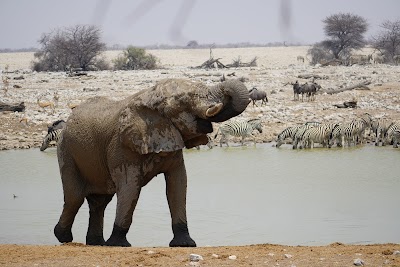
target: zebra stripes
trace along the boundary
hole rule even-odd
[[[49,145],[52,141],[56,142],[57,143],[61,140],[62,136],[62,133],[63,129],[57,129],[49,132],[48,133],[43,140],[42,144],[40,148],[40,151],[44,151]]]
[[[287,138],[294,140],[294,138],[295,134],[302,125],[296,125],[298,126],[294,126],[288,127],[281,132],[277,137],[276,143],[276,147],[278,148],[284,143]]]
[[[252,133],[255,129],[262,133],[262,127],[260,119],[251,119],[249,120],[237,120],[229,121],[222,123],[214,137],[215,140],[219,132],[221,133],[220,146],[225,142],[228,147],[227,137],[230,136],[241,137],[241,145],[243,145],[245,137],[252,137],[256,144],[256,140]]]
[[[394,143],[394,135],[396,131],[400,130],[400,121],[394,121],[388,128],[384,139],[383,144],[388,143]],[[397,144],[396,145],[397,147]]]
[[[338,125],[336,124],[330,123],[326,123],[315,127],[312,127],[308,129],[306,129],[300,139],[301,144],[299,148],[314,148],[314,143],[319,143],[323,145],[324,148],[328,145],[330,137],[332,130]]]
[[[393,131],[393,147],[396,148],[398,147],[398,143],[400,142],[400,129],[397,129]]]
[[[375,145],[378,146],[379,146],[379,144],[385,145],[385,137],[388,130],[391,125],[392,125],[393,121],[385,118],[380,118],[372,122],[371,127],[372,132],[375,134]]]

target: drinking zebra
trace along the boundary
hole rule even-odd
[[[339,124],[331,123],[325,123],[318,126],[310,128],[304,131],[304,132],[300,140],[301,144],[298,148],[314,148],[314,143],[319,143],[323,145],[324,148],[328,145],[330,137],[332,130]]]
[[[300,144],[301,147],[302,145],[301,141],[303,136],[304,132],[309,129],[320,125],[320,123],[318,122],[308,122],[306,123],[297,129],[296,133],[294,134],[293,143],[293,149],[297,149],[297,146]]]
[[[400,129],[396,129],[395,131],[394,129],[393,136],[393,147],[396,148],[398,147],[398,143],[400,142]]]
[[[359,142],[362,144],[365,137],[365,131],[370,128],[372,123],[372,119],[370,115],[368,113],[364,113],[361,117],[358,118],[353,120],[352,122],[354,125],[354,131],[355,143]]]
[[[285,139],[290,138],[292,141],[293,144],[293,140],[294,142],[296,132],[303,126],[305,125],[309,125],[316,126],[320,124],[319,122],[307,122],[304,124],[298,125],[285,128],[280,134],[278,134],[276,142],[276,147],[278,148],[284,143]]]
[[[289,138],[293,140],[292,141],[294,140],[294,136],[297,131],[302,125],[295,125],[297,126],[293,126],[285,128],[280,134],[278,134],[276,142],[276,147],[278,148],[284,143],[285,139]]]
[[[231,135],[237,137],[241,137],[241,145],[245,144],[244,143],[244,139],[249,136],[253,138],[255,144],[256,142],[255,136],[252,134],[253,130],[258,130],[259,133],[262,133],[262,127],[260,119],[252,119],[248,120],[237,120],[229,121],[222,123],[214,137],[214,140],[221,131],[220,147],[224,142],[228,147],[229,145],[227,141],[227,136]]]
[[[49,145],[53,140],[57,144],[62,137],[62,135],[63,129],[57,129],[49,132],[48,133],[43,140],[42,144],[40,148],[40,151],[44,151]]]
[[[394,145],[394,135],[395,131],[400,130],[400,121],[395,121],[389,126],[384,139],[382,143],[384,145],[386,143],[393,143]],[[396,145],[397,147],[397,144]]]
[[[371,124],[371,129],[372,131],[375,135],[375,145],[378,146],[381,142],[382,146],[385,145],[384,138],[386,134],[388,129],[391,125],[393,122],[394,121],[384,118],[380,118],[376,120],[373,120]]]

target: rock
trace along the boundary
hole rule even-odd
[[[353,263],[355,266],[364,266],[365,262],[364,264],[364,261],[358,258],[359,259],[355,259]]]
[[[289,259],[290,258],[294,257],[293,256],[289,254],[284,254],[284,257]]]
[[[236,260],[237,258],[237,256],[235,255],[231,255],[227,258],[231,260]]]
[[[203,258],[201,255],[195,254],[190,254],[190,261],[193,262],[197,262],[204,259]]]

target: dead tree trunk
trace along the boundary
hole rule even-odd
[[[0,112],[7,111],[19,112],[23,112],[25,110],[25,106],[24,102],[22,102],[18,104],[7,104],[3,102],[0,102]]]
[[[372,83],[370,81],[366,81],[358,84],[343,88],[338,89],[326,90],[321,91],[321,92],[325,92],[329,94],[334,94],[346,91],[353,90],[370,90],[370,88],[366,86]]]

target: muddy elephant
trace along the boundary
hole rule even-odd
[[[187,224],[186,205],[187,178],[182,149],[203,145],[208,142],[207,134],[213,131],[212,122],[222,122],[243,112],[249,103],[249,95],[246,86],[238,80],[229,80],[211,87],[198,82],[176,79],[167,79],[158,82],[155,86],[137,93],[123,100],[114,101],[104,97],[95,97],[76,107],[68,119],[64,130],[63,137],[58,144],[57,153],[64,195],[64,204],[62,213],[58,222],[54,229],[54,234],[60,242],[71,242],[73,238],[71,229],[75,217],[86,197],[89,207],[89,222],[86,240],[87,245],[131,246],[125,237],[132,223],[132,216],[142,188],[156,175],[163,173],[166,181],[166,192],[172,223],[173,238],[169,245],[189,247],[197,245],[190,236]],[[105,243],[103,235],[104,211],[115,193],[117,197],[116,215],[111,236]]]

